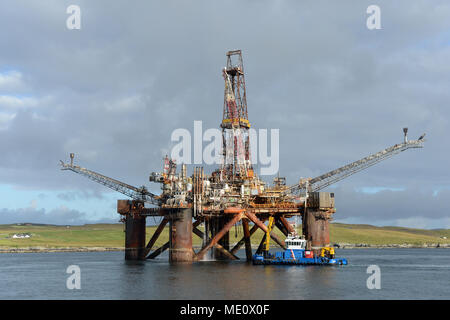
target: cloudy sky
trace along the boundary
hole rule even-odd
[[[409,127],[410,138],[416,138],[426,131],[428,140],[424,149],[410,150],[346,179],[327,189],[336,193],[336,222],[362,223],[427,228],[450,228],[449,120],[450,116],[450,3],[446,1],[360,1],[132,1],[31,1],[3,0],[0,7],[0,223],[24,222],[74,224],[99,221],[117,222],[116,200],[125,197],[74,173],[59,170],[58,160],[68,160],[69,152],[75,152],[77,164],[137,186],[146,185],[156,193],[160,186],[148,184],[148,174],[162,169],[162,157],[170,150],[170,134],[179,127],[193,131],[193,120],[203,120],[203,128],[217,128],[222,118],[223,84],[221,69],[226,63],[225,52],[232,49],[243,49],[246,77],[249,118],[254,128],[280,129],[280,173],[291,185],[301,177],[313,177],[402,141],[402,127]],[[67,7],[73,4],[81,7],[81,30],[66,29]],[[381,8],[381,30],[368,30],[366,8],[375,3]]]

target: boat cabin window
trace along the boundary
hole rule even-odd
[[[289,239],[285,241],[287,245],[292,246],[297,246],[301,248],[305,248],[305,241],[297,241]]]

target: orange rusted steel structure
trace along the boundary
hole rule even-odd
[[[318,253],[322,247],[330,246],[329,223],[335,211],[334,194],[329,192],[319,192],[321,189],[403,151],[412,148],[421,148],[424,141],[424,134],[417,140],[407,140],[407,128],[404,128],[404,141],[381,151],[316,177],[302,179],[295,185],[287,186],[285,178],[277,176],[271,186],[256,175],[250,159],[251,152],[249,134],[250,124],[248,116],[245,81],[242,54],[240,50],[226,52],[227,65],[222,71],[225,86],[224,93],[223,116],[220,126],[222,133],[222,165],[210,174],[206,174],[201,166],[193,168],[192,176],[188,176],[186,164],[182,164],[178,174],[176,161],[165,156],[162,173],[152,172],[148,180],[161,184],[162,193],[158,195],[149,192],[145,186],[138,188],[73,164],[74,153],[70,154],[71,161],[67,164],[61,161],[62,170],[70,170],[132,198],[134,200],[118,200],[117,210],[125,224],[125,259],[130,260],[154,259],[169,249],[169,261],[174,263],[198,261],[204,258],[209,251],[215,259],[238,259],[236,253],[245,244],[246,260],[252,260],[251,238],[259,228],[263,231],[264,235],[257,252],[262,250],[263,244],[268,231],[265,221],[270,220],[285,236],[297,233],[287,219],[294,217],[302,217],[302,232],[307,241],[308,248]],[[149,216],[160,216],[162,220],[147,244],[145,244],[146,220]],[[231,227],[242,222],[243,236],[231,249],[229,234]],[[169,241],[154,250],[157,240],[168,224]],[[195,252],[192,243],[193,234],[202,239],[202,247]],[[272,230],[269,237],[282,248],[285,248],[284,240],[278,237]],[[153,206],[149,208],[145,204]]]

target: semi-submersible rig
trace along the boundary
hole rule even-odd
[[[215,259],[240,259],[235,255],[241,247],[245,246],[247,262],[252,260],[251,237],[259,227],[265,234],[257,251],[258,255],[267,248],[266,244],[271,239],[282,248],[286,249],[285,241],[272,232],[276,226],[286,237],[295,233],[293,226],[287,219],[294,217],[302,217],[302,236],[306,241],[306,249],[320,255],[323,247],[329,247],[329,222],[335,212],[334,193],[319,191],[330,185],[407,149],[423,147],[424,134],[417,140],[407,140],[407,128],[403,128],[405,141],[354,162],[316,177],[301,179],[296,185],[287,186],[285,178],[276,177],[272,186],[258,178],[254,171],[250,158],[249,122],[247,108],[244,70],[241,50],[226,52],[227,66],[222,70],[225,83],[223,117],[221,126],[223,141],[223,161],[219,168],[207,175],[202,167],[194,167],[191,176],[187,172],[187,166],[183,163],[178,174],[176,162],[166,156],[162,173],[151,173],[149,181],[161,184],[162,192],[159,196],[149,192],[146,187],[135,187],[73,164],[74,153],[70,154],[71,161],[67,164],[61,161],[62,170],[70,170],[128,196],[133,200],[117,200],[117,210],[125,224],[125,259],[132,260],[153,259],[168,249],[170,262],[189,262],[202,260],[209,251]],[[146,218],[150,216],[161,216],[162,220],[146,244]],[[243,229],[243,238],[231,247],[229,239],[229,230],[240,223]],[[169,241],[155,250],[154,245],[167,224],[169,224]],[[193,234],[203,239],[203,246],[195,253],[192,244]]]

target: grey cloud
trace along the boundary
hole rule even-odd
[[[275,1],[190,2],[172,1],[161,2],[135,1],[131,4],[106,1],[78,1],[82,11],[82,30],[70,31],[65,28],[66,8],[71,1],[54,1],[39,3],[4,1],[0,5],[0,71],[7,67],[22,74],[20,93],[37,101],[32,107],[15,109],[15,117],[11,119],[1,114],[11,112],[0,105],[0,183],[16,185],[29,189],[61,191],[62,196],[70,197],[81,190],[96,194],[107,191],[103,187],[71,173],[58,170],[58,159],[67,160],[69,152],[75,152],[78,164],[134,185],[147,184],[149,172],[161,169],[164,152],[170,144],[170,133],[178,127],[192,130],[193,120],[203,120],[203,128],[218,127],[222,116],[223,82],[220,73],[227,49],[243,49],[250,121],[255,128],[280,128],[280,173],[294,184],[300,176],[315,176],[401,141],[401,127],[410,126],[410,136],[416,137],[426,131],[428,140],[424,150],[409,151],[341,182],[339,186],[349,189],[370,186],[400,187],[412,190],[422,187],[428,190],[449,185],[450,175],[444,160],[450,157],[447,140],[449,125],[449,58],[450,3],[438,0],[431,5],[426,1],[378,1],[382,11],[382,30],[368,31],[365,24],[368,1],[313,2]],[[342,211],[356,213],[351,204],[371,200],[363,195],[351,192],[345,193]],[[414,209],[414,203],[406,202],[399,210],[406,215]],[[229,12],[232,7],[239,7],[239,13],[230,18]],[[448,216],[448,211],[441,211],[441,217]],[[423,198],[433,204],[434,198]]]
[[[96,191],[91,192],[88,190],[79,190],[81,191],[76,191],[70,192],[72,191],[57,194],[57,197],[62,200],[69,201],[79,200],[79,199],[83,200],[95,198],[96,199],[105,199],[104,195],[100,192],[96,190]]]

